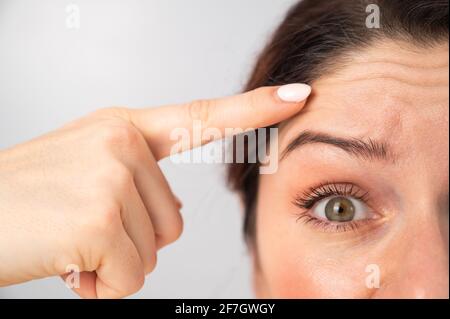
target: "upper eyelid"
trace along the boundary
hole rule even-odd
[[[345,182],[326,182],[320,184],[317,186],[309,188],[309,189],[301,194],[297,195],[295,199],[295,204],[302,207],[307,209],[312,207],[308,207],[311,201],[315,201],[316,202],[322,199],[327,198],[331,196],[336,195],[355,197],[355,199],[363,200],[366,203],[370,201],[369,192],[361,190],[362,188],[353,183]]]

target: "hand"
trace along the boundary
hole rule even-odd
[[[274,88],[262,88],[242,95],[215,100],[196,101],[187,104],[137,110],[122,108],[103,109],[39,138],[0,153],[0,286],[8,285],[56,275],[67,276],[67,265],[77,265],[80,271],[80,287],[74,289],[80,296],[90,298],[120,298],[136,292],[144,284],[144,277],[155,268],[157,250],[177,240],[182,231],[182,220],[177,202],[157,163],[161,159],[169,155],[174,142],[170,140],[170,131],[175,128],[191,129],[193,120],[201,120],[203,128],[213,127],[221,129],[240,127],[262,127],[274,124],[292,116],[301,109],[310,91],[308,86],[297,85],[285,87],[278,91]]]

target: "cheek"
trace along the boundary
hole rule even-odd
[[[257,213],[257,240],[259,265],[264,286],[269,290],[264,293],[275,298],[361,298],[368,297],[369,291],[366,287],[366,268],[368,264],[367,255],[363,251],[358,254],[318,239],[313,231],[304,228],[308,227],[296,222],[296,217],[288,212],[290,200],[282,194],[276,192],[277,187],[275,181],[266,183],[263,179],[260,186]]]

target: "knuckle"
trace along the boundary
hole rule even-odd
[[[119,190],[130,190],[134,183],[134,178],[132,173],[126,166],[122,165],[115,165],[111,170],[111,174],[113,174],[112,178],[114,183],[119,187]]]
[[[260,96],[262,96],[263,88],[259,88],[249,92],[245,95],[246,99],[245,104],[249,109],[249,112],[256,112],[257,114],[257,108],[263,104],[268,102],[266,101]]]
[[[155,270],[157,263],[157,256],[155,251],[153,254],[152,252],[144,263],[144,270],[145,274],[149,274]]]
[[[176,211],[176,214],[172,220],[170,229],[168,229],[164,237],[163,238],[163,244],[166,245],[173,243],[178,240],[181,236],[183,232],[184,225],[183,220],[180,213]]]
[[[134,274],[130,279],[129,285],[126,290],[127,290],[125,294],[127,295],[131,295],[141,290],[144,285],[145,281],[145,276],[143,272],[139,272],[135,274]]]
[[[109,123],[102,126],[98,133],[101,143],[108,148],[122,148],[131,149],[135,148],[138,144],[139,140],[139,134],[136,128],[132,125],[123,121],[118,121],[114,123]]]
[[[118,228],[121,222],[120,209],[119,205],[109,203],[98,204],[99,207],[94,209],[90,216],[85,223],[87,222],[87,225],[82,228],[87,231],[88,235],[91,234],[96,238],[99,239],[115,232]]]
[[[200,121],[203,123],[208,123],[210,118],[211,104],[212,103],[208,100],[195,100],[188,104],[187,109],[189,118],[193,121]]]
[[[117,196],[122,198],[123,193],[131,190],[134,184],[134,179],[133,172],[124,164],[120,162],[112,159],[109,163],[106,159],[102,167],[97,170],[96,174],[93,175],[94,182],[96,186],[92,192],[92,196],[94,201],[99,198],[109,198]]]
[[[115,287],[108,287],[107,290],[103,290],[99,292],[99,298],[104,299],[119,299],[127,297],[134,294],[140,290],[143,286],[145,282],[145,276],[143,272],[139,271],[132,271],[128,273],[126,282],[122,282],[119,287],[113,288]]]
[[[177,212],[174,223],[173,227],[174,227],[173,235],[172,240],[173,238],[173,242],[179,239],[183,232],[184,227],[184,223],[180,213],[178,212]]]

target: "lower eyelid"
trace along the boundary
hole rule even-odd
[[[310,225],[311,227],[318,228],[321,232],[326,233],[343,233],[351,231],[358,231],[365,226],[368,226],[372,221],[368,219],[346,222],[333,222],[326,220],[319,219],[313,216],[309,215],[309,213],[305,213],[298,217],[297,221],[302,221],[306,225]]]

